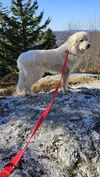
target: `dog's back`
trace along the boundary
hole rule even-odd
[[[29,65],[27,64],[32,62],[33,63],[34,62],[35,64],[35,60],[36,56],[39,52],[39,50],[30,50],[28,51],[20,54],[20,55],[17,60],[17,64],[19,69],[20,69],[20,65],[24,65],[26,64]]]

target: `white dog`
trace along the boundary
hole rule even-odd
[[[18,94],[22,92],[24,90],[26,90],[26,93],[30,95],[33,95],[33,92],[31,90],[31,86],[36,82],[43,76],[45,72],[53,72],[60,73],[65,59],[65,55],[66,51],[69,51],[69,55],[67,65],[63,78],[63,84],[64,90],[66,90],[68,85],[67,81],[70,73],[72,72],[74,68],[78,65],[80,61],[79,57],[84,51],[90,47],[90,45],[88,41],[88,34],[85,32],[77,32],[68,38],[68,39],[64,44],[59,47],[55,49],[45,50],[30,50],[21,54],[18,59],[17,61],[19,72],[19,78],[17,88],[17,92]]]

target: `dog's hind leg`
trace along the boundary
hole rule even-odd
[[[29,78],[26,82],[26,95],[29,95],[34,96],[34,94],[31,89],[32,85],[33,85],[34,81],[30,79]]]
[[[19,76],[17,88],[17,94],[20,94],[25,88],[25,78],[24,73],[21,69],[19,72]]]
[[[26,94],[33,96],[34,96],[34,94],[31,89],[32,85],[38,81],[43,75],[44,74],[41,70],[41,68],[36,68],[38,67],[34,68],[33,69],[31,73],[31,70],[29,71],[27,76],[26,83]]]

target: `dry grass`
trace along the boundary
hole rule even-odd
[[[16,92],[16,85],[18,78],[18,74],[14,73],[10,73],[12,74],[9,74],[2,78],[0,78],[0,96],[10,96],[15,94]]]
[[[32,91],[36,93],[39,92],[49,92],[51,90],[55,89],[56,86],[58,82],[58,80],[48,80],[46,81],[39,81],[35,84],[32,86]]]
[[[8,78],[7,76],[1,80],[0,85],[0,96],[8,96],[15,95],[16,93],[17,75],[16,77],[16,75],[10,76],[12,75],[8,75]],[[46,92],[53,91],[56,87],[56,86],[59,81],[60,80],[50,79],[42,79],[32,86],[32,91],[36,93],[41,92]],[[83,76],[78,76],[80,77],[73,77],[72,79],[72,76],[69,80],[69,83],[70,85],[81,84],[95,82],[99,82],[100,84],[100,81],[95,78]]]
[[[9,87],[0,89],[0,94],[1,98],[3,96],[11,96],[16,94],[16,87],[13,86]]]
[[[18,78],[18,74],[16,73],[12,73],[10,74],[9,74],[1,78],[0,79],[0,89],[3,88],[1,89],[5,88],[8,88],[12,86],[15,86],[17,82]]]
[[[36,93],[41,92],[48,92],[56,88],[56,86],[59,80],[46,80],[48,81],[44,80],[46,81],[39,81],[35,84],[32,86],[32,91]],[[69,80],[69,84],[71,85],[80,84],[93,82],[98,80],[94,79],[96,78],[84,77],[76,77],[78,78],[74,77],[76,78],[70,78]]]

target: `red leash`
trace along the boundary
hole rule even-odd
[[[35,134],[38,129],[42,123],[43,121],[46,117],[53,103],[53,101],[55,98],[57,94],[58,90],[61,86],[61,82],[62,76],[63,76],[65,71],[66,65],[68,58],[69,53],[67,50],[66,55],[66,57],[64,63],[61,73],[61,78],[57,85],[51,100],[49,104],[45,110],[40,117],[34,128],[32,133],[29,139],[23,149],[21,149],[13,159],[7,164],[5,166],[1,172],[0,173],[0,177],[8,177],[13,171],[19,162],[26,150],[32,138]]]

